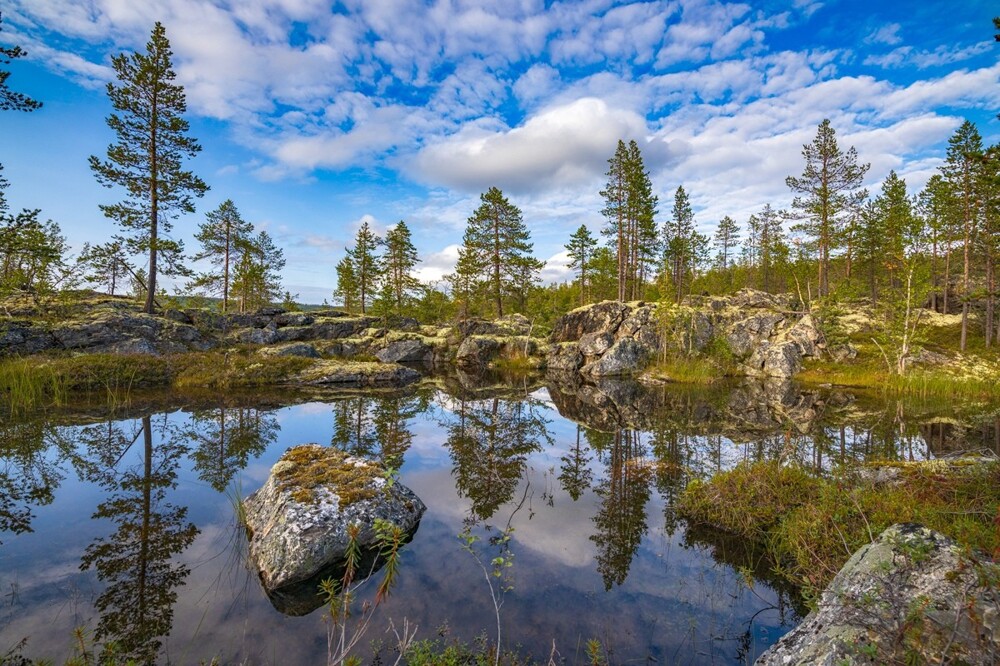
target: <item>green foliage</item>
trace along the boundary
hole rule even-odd
[[[193,257],[194,261],[209,260],[215,269],[200,274],[190,283],[189,288],[203,291],[208,294],[222,297],[222,312],[228,312],[230,288],[233,282],[234,265],[239,257],[253,244],[253,225],[243,220],[233,201],[228,199],[206,215],[206,221],[199,225],[195,238],[203,248]]]
[[[281,297],[280,271],[285,267],[284,251],[275,245],[269,234],[264,230],[256,235],[242,239],[234,245],[239,256],[232,279],[231,293],[239,302],[241,312],[252,311],[269,305]]]
[[[508,311],[524,312],[528,292],[538,281],[538,275],[545,264],[532,256],[532,246],[528,230],[523,221],[520,209],[510,203],[498,188],[492,187],[480,196],[481,204],[468,219],[455,273],[450,278],[455,298],[463,304],[458,310],[464,316],[474,313],[484,314],[488,306],[496,317],[503,316],[505,303]]]
[[[694,214],[687,194],[683,186],[679,186],[675,194],[671,219],[665,223],[663,233],[665,248],[663,257],[664,267],[664,280],[669,279],[673,286],[675,302],[679,303],[685,294],[690,293],[691,284],[700,263],[704,262],[707,254],[708,238],[696,230]]]
[[[104,214],[129,234],[128,241],[130,252],[149,252],[148,283],[145,312],[153,313],[158,273],[181,275],[187,273],[182,264],[183,243],[168,238],[172,219],[178,212],[189,213],[194,211],[194,198],[202,196],[209,189],[202,180],[182,167],[183,159],[195,156],[202,148],[188,134],[189,124],[182,116],[187,109],[183,87],[175,84],[171,60],[172,55],[163,24],[156,22],[144,53],[121,54],[112,58],[112,65],[120,85],[108,83],[107,92],[115,112],[108,116],[107,123],[116,135],[116,141],[107,148],[107,161],[91,155],[89,163],[99,183],[107,187],[119,186],[125,190],[127,198],[119,203],[99,206]]]
[[[12,89],[8,86],[7,81],[12,72],[0,68],[0,111],[6,111],[10,110],[30,112],[42,107],[42,103]],[[19,46],[0,47],[0,65],[8,65],[13,60],[26,56],[27,52]],[[0,30],[2,30],[2,15],[0,15]]]
[[[383,242],[384,252],[381,259],[382,271],[382,286],[380,298],[383,302],[381,310],[386,314],[402,315],[411,311],[415,295],[420,291],[420,282],[412,276],[411,272],[419,261],[417,252],[412,242],[411,232],[403,220],[389,230]]]
[[[356,297],[356,307],[360,307],[361,313],[365,313],[368,307],[376,295],[378,284],[383,272],[383,266],[377,254],[377,248],[382,241],[371,229],[366,219],[356,234],[354,247],[348,248],[345,260],[337,266],[338,280],[338,291],[347,309],[349,297],[353,301]],[[341,278],[346,280],[344,286],[339,285]]]
[[[843,152],[838,145],[835,131],[827,118],[818,127],[816,136],[812,142],[803,146],[802,155],[806,164],[801,177],[787,176],[785,183],[796,194],[792,206],[801,222],[796,228],[807,235],[818,256],[818,289],[820,298],[830,294],[829,276],[831,252],[838,247],[847,220],[867,196],[867,192],[860,187],[871,164],[860,164],[854,146]]]
[[[613,298],[620,300],[634,300],[642,297],[648,280],[659,258],[661,244],[657,232],[655,218],[657,211],[658,199],[652,192],[652,185],[638,145],[633,139],[628,145],[619,139],[614,156],[608,159],[607,184],[600,194],[606,202],[601,212],[608,220],[602,232],[608,239],[609,246],[615,261],[616,290]]]
[[[580,304],[586,304],[587,300],[589,264],[594,250],[598,243],[585,225],[581,225],[570,238],[570,242],[566,244],[565,248],[570,259],[569,268],[578,270],[578,278],[580,294]]]
[[[85,243],[78,259],[78,265],[86,271],[84,278],[86,282],[96,287],[106,289],[108,294],[115,295],[116,290],[128,284],[133,277],[133,269],[129,261],[124,245],[124,240],[115,236],[111,241],[96,245]]]
[[[708,481],[691,481],[680,500],[679,511],[693,522],[719,527],[767,546],[782,575],[814,591],[822,590],[855,550],[895,523],[918,522],[951,537],[961,545],[991,553],[1000,547],[1000,535],[992,522],[1000,507],[1000,465],[993,463],[956,464],[950,468],[947,463],[881,463],[899,468],[899,482],[881,486],[849,475],[831,479],[820,479],[797,467],[768,462],[741,465]]]

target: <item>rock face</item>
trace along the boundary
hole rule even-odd
[[[747,376],[788,378],[800,370],[803,358],[820,356],[825,348],[825,340],[811,314],[795,312],[796,299],[789,295],[776,295],[744,289],[729,297],[690,297],[678,306],[608,301],[576,309],[560,318],[553,326],[548,354],[548,367],[559,372],[577,371],[588,377],[608,377],[637,374],[658,354],[689,356],[704,353],[710,348],[726,348]]]
[[[973,560],[949,539],[922,526],[909,524],[890,527],[871,544],[858,549],[824,592],[817,608],[798,627],[783,637],[756,661],[757,666],[777,666],[814,664],[959,663],[987,666],[1000,663],[1000,567],[994,562]]]
[[[283,592],[316,578],[317,574],[334,571],[343,562],[349,542],[348,527],[356,523],[360,528],[357,539],[362,552],[377,547],[376,520],[388,521],[410,534],[415,530],[426,507],[413,492],[401,484],[388,482],[384,470],[377,463],[350,456],[337,449],[316,444],[306,444],[288,449],[274,466],[265,485],[245,500],[246,523],[250,537],[249,554],[257,568],[263,585],[278,606]],[[285,610],[310,612],[300,606],[286,604]],[[314,586],[312,597],[318,600]]]

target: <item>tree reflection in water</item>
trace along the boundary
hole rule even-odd
[[[52,428],[41,419],[17,423],[0,421],[0,533],[19,534],[32,531],[31,524],[34,517],[33,507],[48,505],[53,501],[53,493],[64,477],[57,460],[53,460],[48,454],[52,444],[51,438]]]
[[[575,442],[567,453],[561,457],[559,480],[562,487],[573,501],[577,501],[585,491],[590,489],[594,472],[588,466],[593,457],[588,455],[589,447],[583,444],[581,436],[586,429],[577,423]]]
[[[331,445],[353,455],[377,459],[387,470],[397,470],[403,465],[405,454],[412,444],[413,436],[407,422],[427,409],[428,403],[426,396],[408,396],[387,395],[383,396],[358,396],[339,400],[333,404],[334,428]]]
[[[528,397],[521,400],[502,400],[498,398],[471,401],[460,400],[443,425],[447,431],[445,446],[449,449],[453,465],[452,473],[459,495],[471,500],[471,514],[474,519],[484,521],[492,517],[499,507],[512,499],[525,470],[528,456],[542,449],[543,443],[551,445],[552,439],[546,428],[549,421],[542,416],[540,402]]]
[[[94,603],[100,615],[94,638],[104,642],[106,653],[113,652],[112,660],[151,663],[155,661],[165,636],[170,632],[178,588],[191,572],[187,566],[170,560],[192,544],[199,531],[195,525],[186,521],[187,508],[166,502],[168,491],[176,489],[178,463],[188,448],[173,439],[166,439],[169,429],[160,428],[161,439],[154,448],[151,417],[141,418],[142,465],[123,468],[92,466],[96,479],[108,492],[107,499],[99,505],[94,517],[111,520],[117,528],[109,537],[98,538],[85,550],[80,569],[95,569],[99,579],[108,585]],[[97,450],[94,461],[106,460],[116,452],[110,450]],[[126,444],[127,437],[103,439]],[[132,442],[117,457],[123,458]]]
[[[275,415],[262,410],[249,407],[220,407],[207,410],[199,410],[192,413],[188,422],[178,433],[179,437],[192,442],[194,447],[190,455],[201,480],[208,482],[219,492],[223,492],[237,472],[245,468],[251,458],[256,458],[277,440],[280,426]]]
[[[597,484],[596,492],[601,498],[601,506],[593,520],[597,532],[589,539],[597,545],[597,570],[601,574],[606,591],[625,582],[633,559],[647,530],[646,506],[651,494],[652,466],[646,458],[646,451],[639,432],[623,429],[606,438],[600,438],[601,444],[595,447],[606,469],[606,477]]]

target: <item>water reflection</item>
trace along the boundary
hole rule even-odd
[[[245,468],[251,458],[256,458],[277,440],[280,427],[274,414],[251,407],[220,407],[192,412],[188,423],[178,431],[177,437],[187,442],[194,448],[190,455],[199,473],[199,478],[211,484],[214,489],[220,492],[224,491],[236,473]]]
[[[35,508],[51,503],[54,497],[53,491],[62,481],[65,475],[57,463],[47,453],[52,444],[50,427],[42,421],[17,423],[0,422],[0,533],[20,534],[30,531]]]
[[[471,513],[474,518],[485,521],[492,517],[499,507],[511,500],[524,473],[529,455],[542,449],[543,445],[551,445],[552,439],[546,428],[548,421],[542,415],[540,402],[529,397],[519,401],[503,400],[496,398],[484,400],[458,400],[442,425],[448,431],[445,446],[449,449],[453,463],[452,473],[460,496],[471,499]]]
[[[233,532],[232,506],[221,493],[241,478],[243,496],[254,490],[283,451],[292,445],[314,440],[382,461],[429,504],[421,529],[405,552],[396,609],[427,632],[449,620],[467,641],[494,621],[492,607],[480,608],[482,573],[454,537],[470,524],[487,539],[504,531],[486,531],[486,521],[515,526],[509,541],[489,543],[486,560],[515,554],[517,579],[505,610],[505,636],[545,655],[553,637],[564,645],[618,631],[618,656],[651,656],[666,662],[697,654],[723,662],[750,660],[795,622],[800,602],[795,591],[770,577],[767,559],[720,534],[687,528],[672,509],[689,481],[748,461],[779,460],[801,464],[821,474],[867,459],[920,459],[969,450],[1000,451],[1000,421],[995,410],[881,400],[845,391],[802,390],[787,382],[746,383],[708,389],[642,386],[628,381],[547,384],[456,374],[412,392],[286,397],[298,406],[279,408],[277,399],[220,404],[165,395],[118,413],[88,409],[0,423],[0,583],[7,589],[15,563],[21,567],[21,606],[0,618],[0,646],[47,629],[46,619],[60,613],[62,589],[95,589],[78,596],[96,609],[95,638],[119,645],[118,661],[173,660],[163,647],[178,640],[195,643],[199,660],[222,651],[232,663],[244,660],[232,634],[253,645],[254,663],[272,663],[257,646],[290,635],[301,653],[288,662],[313,663],[324,658],[323,629],[315,615],[287,625],[255,585],[226,597],[242,563],[219,556],[220,542]],[[71,523],[79,538],[68,541],[51,515],[76,502],[86,514]],[[300,614],[317,606],[308,585],[293,604]],[[66,583],[66,574],[50,573],[75,567],[82,557],[83,578]],[[555,596],[576,610],[565,618],[551,600]],[[737,571],[747,572],[759,585],[748,591]],[[205,601],[204,578],[215,580],[211,601]],[[69,568],[54,552],[71,551]],[[53,592],[42,592],[49,577],[57,582]],[[47,657],[60,664],[67,656],[55,652]],[[213,637],[208,644],[197,640],[200,631]]]
[[[167,492],[176,489],[178,464],[188,448],[174,439],[162,437],[154,448],[152,418],[148,416],[141,418],[142,465],[121,470],[111,467],[101,470],[98,464],[93,469],[97,480],[107,491],[107,499],[99,505],[93,517],[112,521],[117,529],[108,537],[98,537],[86,548],[80,565],[83,570],[95,568],[98,578],[107,585],[94,604],[100,614],[94,638],[104,642],[106,655],[102,660],[125,662],[153,663],[159,654],[163,638],[171,632],[174,605],[177,599],[177,587],[182,585],[190,573],[189,566],[171,560],[191,545],[200,530],[192,523],[186,522],[187,508],[166,502]],[[91,453],[101,462],[117,452],[100,446]],[[111,438],[111,442],[126,442],[123,438]],[[170,430],[161,427],[161,434]]]

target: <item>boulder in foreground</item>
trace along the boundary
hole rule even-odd
[[[756,660],[757,666],[784,666],[814,664],[954,663],[988,666],[1000,663],[1000,567],[994,562],[976,559],[943,535],[916,524],[891,526],[873,542],[856,551],[820,597],[818,608]]]
[[[266,483],[245,501],[246,524],[250,538],[249,555],[258,570],[263,586],[279,610],[293,614],[304,614],[319,606],[316,575],[335,571],[344,561],[349,540],[347,530],[349,525],[357,523],[361,528],[357,541],[363,553],[373,550],[377,543],[375,521],[382,518],[410,534],[414,532],[426,507],[413,492],[401,484],[390,482],[385,471],[378,463],[349,455],[337,449],[316,444],[305,444],[288,449],[274,466]],[[291,591],[290,597],[296,595],[295,588],[309,582],[311,607],[281,608],[282,591]],[[370,553],[359,570],[365,574],[374,567],[374,554]]]

